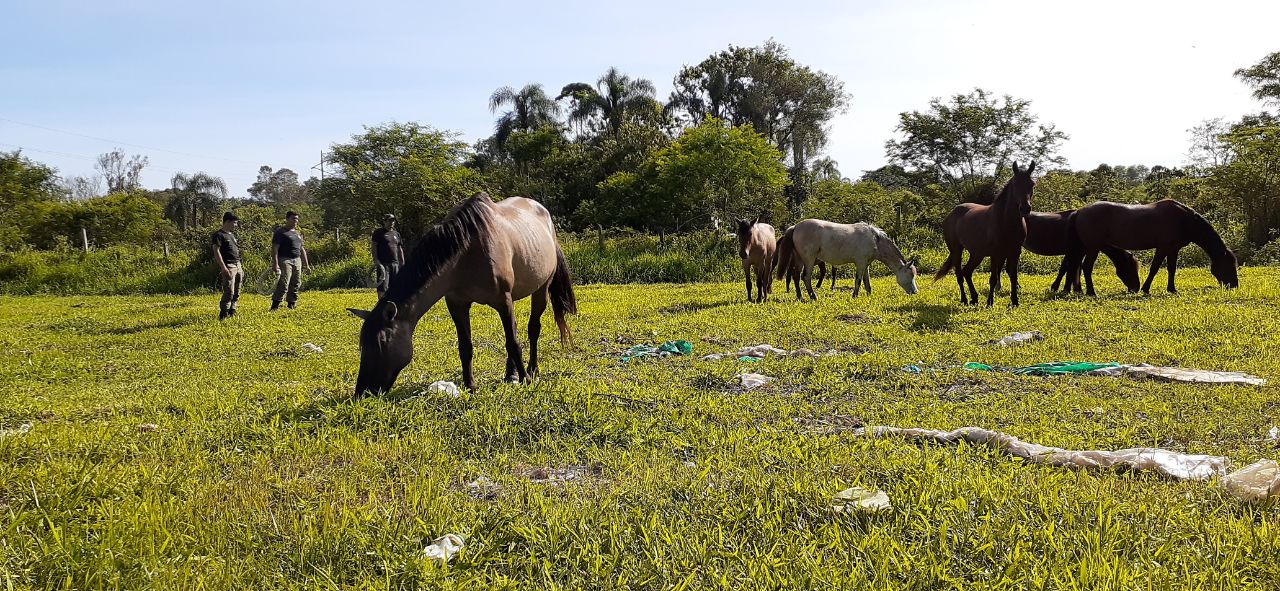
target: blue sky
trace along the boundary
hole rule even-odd
[[[848,177],[880,165],[900,111],[925,108],[930,98],[982,88],[1031,100],[1033,111],[1072,136],[1062,151],[1075,169],[1100,164],[1182,164],[1188,128],[1209,117],[1235,117],[1261,108],[1231,73],[1279,49],[1280,1],[1141,1],[1013,2],[1009,1],[773,2],[746,1],[615,3],[404,2],[210,3],[150,2],[89,3],[13,0],[5,3],[0,33],[0,151],[22,147],[30,158],[56,166],[63,175],[92,175],[92,157],[116,147],[151,158],[142,180],[148,188],[164,188],[175,171],[205,171],[225,178],[233,195],[242,195],[262,164],[293,169],[306,178],[328,144],[345,141],[367,124],[412,120],[459,132],[468,143],[490,134],[494,118],[486,102],[495,87],[540,82],[553,94],[566,82],[593,81],[610,66],[653,81],[665,101],[676,71],[730,45],[756,45],[771,37],[787,46],[799,62],[838,76],[852,95],[850,110],[833,121],[828,151]]]

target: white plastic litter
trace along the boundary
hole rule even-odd
[[[728,357],[736,358],[747,357],[752,357],[756,359],[763,359],[770,355],[780,357],[802,357],[817,358],[839,354],[835,349],[828,350],[824,355],[807,348],[802,348],[791,351],[775,347],[770,344],[765,343],[756,345],[745,346],[735,351],[705,355],[699,359],[706,360],[717,360]]]
[[[143,433],[147,433],[154,432],[159,430],[159,426],[154,423],[143,423],[138,426],[139,431]]]
[[[769,344],[760,344],[756,345],[743,347],[733,354],[739,357],[746,356],[760,358],[764,358],[771,354],[778,356],[787,356],[789,351],[775,347]]]
[[[323,349],[319,346],[310,342],[301,344],[301,348],[309,352],[314,353],[323,353]]]
[[[1268,432],[1266,440],[1273,441],[1280,440],[1280,427],[1273,426]]]
[[[0,429],[0,438],[25,435],[31,430],[32,425],[29,423],[22,423],[19,427],[11,429]]]
[[[458,387],[455,383],[441,380],[429,384],[427,388],[427,392],[444,394],[454,398],[460,396],[460,391]]]
[[[463,537],[457,534],[447,534],[436,539],[429,545],[423,551],[424,558],[435,560],[441,564],[449,562],[454,555],[463,548],[465,543]]]
[[[1032,331],[1030,332],[1018,332],[1004,337],[994,342],[997,346],[1010,346],[1033,341],[1040,341],[1046,338],[1038,331]]]
[[[1016,437],[1003,433],[975,427],[963,427],[950,432],[930,429],[873,426],[858,432],[875,436],[898,436],[910,441],[928,441],[947,444],[963,441],[974,444],[985,445],[1031,462],[1057,466],[1100,469],[1150,470],[1173,480],[1205,480],[1226,474],[1229,464],[1227,457],[1192,454],[1183,454],[1156,448],[1134,448],[1111,451],[1099,450],[1070,450],[1022,441]]]
[[[1273,497],[1280,496],[1280,466],[1275,461],[1267,459],[1256,462],[1222,478],[1221,483],[1224,489],[1231,495],[1240,500],[1254,503],[1268,500]]]
[[[876,488],[868,489],[861,487],[852,487],[839,492],[833,499],[833,510],[842,513],[863,512],[874,513],[890,511],[892,507],[888,494]]]
[[[1220,384],[1267,385],[1267,380],[1246,373],[1225,371],[1214,371],[1197,369],[1136,364],[1105,368],[1089,372],[1089,375],[1103,375],[1108,376],[1127,375],[1132,377],[1172,382]]]
[[[749,390],[766,384],[774,380],[775,378],[756,373],[749,373],[740,375],[741,385]]]
[[[484,476],[480,476],[465,485],[468,493],[475,498],[485,500],[494,500],[503,489],[501,485]]]

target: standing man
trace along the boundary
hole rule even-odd
[[[241,290],[244,275],[241,266],[241,257],[237,242],[233,232],[238,226],[239,218],[229,211],[224,214],[221,228],[212,235],[212,257],[220,270],[223,283],[223,295],[220,302],[220,321],[235,315],[236,311],[235,307]]]
[[[371,247],[373,259],[379,270],[379,279],[377,287],[377,292],[380,300],[389,288],[392,280],[398,273],[405,259],[401,236],[395,229],[396,219],[393,214],[388,213],[383,216],[383,227],[375,230],[371,238]]]
[[[286,214],[285,225],[276,231],[272,240],[272,258],[274,270],[278,277],[272,300],[271,311],[277,311],[282,300],[287,302],[288,308],[292,309],[296,307],[297,292],[300,285],[303,268],[308,272],[312,271],[302,237],[297,228],[299,217],[296,212],[290,211]]]

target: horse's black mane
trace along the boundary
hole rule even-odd
[[[475,241],[488,233],[492,223],[492,208],[493,202],[486,193],[479,193],[459,204],[442,222],[428,231],[412,250],[401,271],[394,279],[384,298],[394,302],[403,302],[425,286],[428,282],[451,266]]]
[[[1184,212],[1189,233],[1194,237],[1193,241],[1204,250],[1212,259],[1224,256],[1231,251],[1210,222],[1199,213],[1182,203],[1175,201],[1179,207],[1178,209]]]

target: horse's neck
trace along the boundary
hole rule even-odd
[[[414,291],[402,296],[391,294],[387,296],[415,325],[426,312],[449,292],[452,286],[452,277],[454,269],[439,274],[429,280],[426,284]]]
[[[906,262],[900,251],[892,241],[886,237],[876,236],[875,254],[875,258],[883,263],[895,272],[899,271],[902,267],[906,266]]]
[[[1197,220],[1192,223],[1191,237],[1190,241],[1198,246],[1208,254],[1211,259],[1216,259],[1225,255],[1228,250],[1224,242],[1208,223],[1202,220]]]

